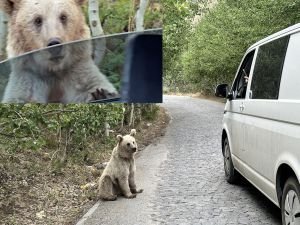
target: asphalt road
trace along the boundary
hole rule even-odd
[[[168,224],[172,225],[181,224],[226,225],[224,224],[280,225],[280,210],[246,181],[242,180],[240,185],[229,185],[224,178],[220,139],[221,135],[221,124],[224,105],[216,102],[186,97],[165,96],[163,107],[167,109],[172,119],[165,136],[148,147],[141,153],[137,160],[137,185],[144,189],[144,193],[138,195],[136,199],[131,200],[120,198],[114,202],[98,202],[82,219],[77,225],[143,225]]]

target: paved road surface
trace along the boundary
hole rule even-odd
[[[224,176],[220,142],[222,113],[224,105],[215,102],[185,97],[166,96],[164,106],[168,111],[172,119],[167,131],[166,136],[144,150],[137,160],[137,184],[146,190],[135,199],[131,200],[120,198],[115,202],[100,202],[76,225],[143,225],[168,224],[172,225],[181,224],[201,224],[205,225],[240,224],[263,225],[263,224],[280,225],[280,210],[248,183],[244,181],[239,185],[230,185],[226,183]]]

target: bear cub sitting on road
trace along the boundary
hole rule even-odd
[[[117,146],[113,150],[111,158],[107,166],[103,172],[99,182],[99,195],[102,200],[111,201],[116,200],[118,195],[122,195],[127,198],[135,198],[138,193],[142,193],[144,189],[137,189],[135,181],[135,173],[136,169],[134,156],[137,151],[137,145],[134,137],[136,134],[136,130],[132,129],[130,134],[125,136],[117,135],[118,142]]]

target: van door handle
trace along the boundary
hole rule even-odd
[[[239,106],[240,108],[241,113],[243,111],[244,111],[245,108],[244,103],[240,103],[242,104]]]

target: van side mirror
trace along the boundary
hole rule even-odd
[[[218,97],[227,98],[228,94],[228,84],[220,84],[216,87],[215,92],[215,96]]]
[[[227,95],[227,99],[230,101],[233,100],[233,93],[231,92],[230,91]]]

